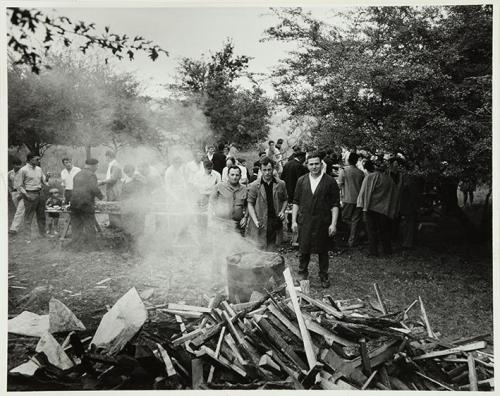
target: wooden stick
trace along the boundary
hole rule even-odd
[[[407,313],[412,309],[414,305],[418,303],[418,300],[414,300],[404,311],[403,316],[403,321],[406,317],[407,319]]]
[[[205,313],[209,313],[213,310],[211,308],[195,306],[188,305],[182,304],[169,303],[167,307],[169,310],[188,311]]]
[[[169,309],[159,309],[159,311],[164,312],[175,315],[179,315],[183,317],[190,318],[198,319],[204,314],[200,312],[189,311],[185,311]]]
[[[478,391],[478,387],[477,376],[474,358],[472,354],[468,352],[467,356],[468,364],[468,370],[470,387],[470,391]]]
[[[444,356],[457,353],[475,351],[473,350],[481,349],[486,347],[486,341],[480,341],[473,343],[469,344],[450,349],[443,350],[430,352],[413,358],[413,360],[419,360]]]
[[[363,385],[361,389],[361,390],[365,390],[371,382],[377,373],[377,370],[376,370],[374,371],[373,371],[369,378],[367,380]]]
[[[226,328],[227,327],[223,326],[218,340],[215,352],[215,357],[219,357],[220,352],[222,343],[224,338],[224,335]],[[211,383],[213,378],[215,367],[212,365],[210,368],[209,374],[207,379],[207,383]]]
[[[158,349],[160,355],[165,365],[166,370],[167,374],[167,377],[170,377],[176,375],[176,372],[174,368],[171,360],[170,357],[165,349],[158,343],[156,345]]]
[[[332,307],[308,296],[298,291],[297,295],[298,295],[303,299],[313,305],[319,308],[338,319],[342,319],[344,316],[342,313],[336,310]]]
[[[189,333],[185,334],[182,336],[172,341],[172,344],[174,347],[179,345],[194,338],[195,338],[201,334],[203,334],[203,330],[198,328]]]
[[[422,373],[418,371],[417,371],[414,373],[425,379],[433,383],[450,391],[454,391],[454,389],[434,379],[429,377]]]
[[[488,384],[490,387],[494,387],[494,378],[488,378],[490,379],[485,379],[480,381],[479,380],[477,384],[480,385]],[[470,384],[466,384],[466,385],[459,386],[460,391],[461,390],[465,390],[470,389]]]
[[[226,334],[224,338],[224,340],[231,350],[233,354],[242,366],[244,366],[248,363],[239,352],[234,340],[231,334]]]
[[[376,283],[373,284],[375,290],[376,296],[382,310],[383,315],[385,315],[387,314],[387,310],[383,301],[382,298],[379,288],[378,284]]]
[[[428,319],[424,305],[422,300],[420,296],[417,298],[419,299],[422,316],[424,320],[427,332],[428,337],[431,338],[436,338],[435,335],[432,330]]]
[[[301,333],[305,351],[310,370],[315,366],[317,362],[315,354],[313,350],[312,341],[308,330],[306,326],[303,318],[300,309],[291,273],[289,268],[286,268],[284,272],[283,272],[287,286],[288,291],[293,305],[299,327]]]
[[[237,316],[236,315],[236,313],[225,299],[223,302],[222,300],[222,304],[224,308],[230,316],[231,317]]]
[[[214,351],[205,345],[202,345],[200,349],[203,353],[224,367],[233,371],[242,377],[245,378],[247,377],[247,373],[241,368],[233,364],[222,356],[221,355],[217,356],[216,357],[215,351]]]

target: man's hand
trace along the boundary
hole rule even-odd
[[[285,212],[284,211],[280,211],[278,215],[278,216],[280,220],[284,220],[285,216]]]
[[[336,225],[332,224],[331,224],[328,229],[328,234],[330,237],[335,235],[336,233]]]
[[[297,232],[298,230],[298,225],[296,221],[292,222],[292,230],[293,232]]]

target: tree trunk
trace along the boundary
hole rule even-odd
[[[86,159],[87,160],[91,158],[91,145],[87,145],[86,147],[85,145]]]

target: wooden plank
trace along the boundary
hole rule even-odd
[[[168,354],[166,350],[158,343],[156,343],[159,353],[165,365],[166,370],[167,374],[167,377],[171,377],[176,375],[177,374],[174,367],[169,355]]]
[[[175,347],[200,335],[204,333],[203,329],[196,329],[192,331],[192,332],[184,334],[184,335],[172,341],[172,345]]]
[[[325,341],[331,346],[333,342],[337,343],[344,346],[356,346],[357,344],[351,341],[345,339],[341,337],[326,329],[313,319],[309,314],[303,313],[303,316],[305,320],[307,328],[311,331],[324,337]]]
[[[383,315],[387,315],[387,310],[382,298],[381,291],[380,293],[379,287],[377,283],[374,283],[373,286],[375,290],[376,296],[381,308]]]
[[[224,340],[231,350],[233,354],[236,358],[240,364],[244,366],[248,364],[248,363],[239,352],[234,340],[231,334],[226,334],[224,338]]]
[[[468,352],[467,356],[468,362],[468,373],[469,377],[470,391],[478,391],[478,383],[476,369],[474,358],[472,354]]]
[[[435,334],[433,332],[428,319],[424,305],[422,300],[420,296],[418,296],[419,301],[420,303],[420,307],[422,315],[426,328],[428,337],[431,338],[436,338]]]
[[[174,315],[179,315],[186,318],[190,318],[199,319],[204,314],[200,312],[189,311],[185,311],[169,309],[158,309],[159,311],[167,313]]]
[[[456,390],[452,388],[422,373],[418,371],[416,371],[415,374],[445,389],[450,391],[454,391]]]
[[[480,341],[473,343],[454,348],[426,353],[422,355],[413,358],[414,361],[419,360],[438,357],[453,354],[473,351],[479,349],[486,348],[486,341]]]
[[[310,370],[315,366],[317,362],[315,354],[313,349],[311,337],[303,319],[293,281],[289,267],[288,269],[287,267],[283,273],[287,286],[288,291],[293,305],[299,327],[301,333],[305,351]]]
[[[370,376],[372,372],[372,369],[368,352],[366,344],[366,339],[362,337],[359,341],[360,351],[363,373],[368,376]]]
[[[172,310],[183,311],[187,311],[205,313],[211,313],[213,309],[206,307],[195,306],[182,304],[169,303],[167,307],[167,309]]]
[[[220,333],[215,352],[215,357],[219,357],[222,343],[224,338],[224,334],[227,327],[223,326]],[[209,374],[207,379],[207,383],[211,383],[212,382],[215,369],[213,365],[210,367]]]
[[[234,311],[226,300],[225,300],[221,302],[223,303],[222,304],[227,313],[232,317],[236,316],[236,312]]]
[[[485,379],[477,382],[478,385],[483,385],[487,384],[491,387],[494,388],[494,378],[488,378],[490,379]],[[466,384],[459,387],[460,390],[466,390],[470,389],[470,384]]]
[[[268,310],[278,319],[282,322],[285,327],[301,340],[302,340],[302,337],[299,329],[284,315],[272,304],[268,305]]]
[[[339,312],[332,307],[322,302],[312,298],[300,292],[295,293],[306,301],[315,306],[321,309],[327,313],[339,319],[343,318],[345,316],[340,312]]]

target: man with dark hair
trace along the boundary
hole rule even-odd
[[[260,168],[261,162],[266,156],[266,151],[260,151],[259,154],[259,160],[255,161],[254,163],[254,167],[256,167]]]
[[[86,160],[84,168],[73,178],[73,189],[71,207],[72,240],[67,246],[79,250],[85,247],[91,249],[96,247],[96,227],[95,210],[94,206],[96,197],[103,200],[103,195],[98,187],[97,178],[95,174],[98,166],[98,161],[93,158]]]
[[[293,199],[296,185],[297,181],[300,177],[308,172],[308,169],[302,164],[304,163],[306,154],[301,151],[295,151],[292,159],[289,159],[285,164],[281,176],[282,179],[285,183],[287,191],[287,195],[290,201]],[[288,231],[292,231],[291,224],[292,226],[292,218],[291,214],[288,215],[287,223]]]
[[[120,164],[117,162],[115,153],[109,149],[105,154],[105,156],[108,162],[108,167],[106,175],[106,178],[98,183],[100,185],[105,185],[106,195],[106,201],[118,201],[121,192],[121,188],[122,170]],[[109,227],[113,228],[117,228],[121,226],[121,220],[120,215],[114,214],[109,214]]]
[[[329,264],[328,249],[330,242],[329,238],[336,234],[336,229],[340,202],[339,189],[335,179],[328,175],[322,173],[320,156],[317,152],[309,155],[307,161],[309,173],[300,177],[295,188],[292,215],[292,229],[299,232],[299,248],[300,256],[298,273],[300,278],[307,279],[308,275],[308,267],[311,254],[318,254],[319,260],[319,274],[322,287],[326,288],[330,286],[328,278],[328,268]]]
[[[275,143],[273,140],[269,140],[268,143],[268,149],[266,152],[266,156],[270,158],[275,161],[276,161],[276,154],[280,152],[275,147]]]
[[[261,162],[261,176],[249,186],[248,193],[248,211],[251,219],[248,225],[248,237],[256,242],[258,248],[265,249],[279,245],[282,239],[283,223],[288,199],[285,184],[282,180],[276,179],[273,174],[275,167],[275,162],[271,159],[266,157]]]
[[[339,171],[338,184],[341,192],[342,206],[342,221],[349,225],[350,227],[348,242],[349,247],[353,247],[357,242],[359,225],[362,217],[362,209],[357,207],[357,201],[360,189],[364,178],[364,174],[356,165],[359,157],[355,152],[351,152],[348,157],[348,165]]]
[[[374,257],[378,256],[378,245],[380,240],[382,247],[383,254],[392,254],[391,241],[391,232],[392,220],[395,214],[395,185],[391,177],[385,172],[383,163],[380,161],[374,164],[370,161],[366,161],[364,165],[368,172],[362,183],[357,202],[357,206],[362,209],[368,235],[369,245],[369,256]]]
[[[9,230],[9,234],[16,235],[23,222],[24,218],[25,211],[24,200],[22,199],[22,195],[18,189],[19,184],[20,180],[20,170],[22,165],[22,161],[16,156],[12,161],[12,169],[8,173],[8,189],[12,203],[13,203],[16,210]]]
[[[48,186],[48,179],[50,174],[45,175],[40,167],[40,157],[30,153],[27,156],[27,164],[19,170],[20,174],[18,190],[22,195],[25,207],[25,213],[24,217],[25,223],[25,230],[30,236],[31,230],[31,225],[34,215],[36,214],[37,221],[39,232],[41,237],[45,237],[45,225],[46,221],[45,212],[45,203],[41,198],[41,194],[42,186]]]
[[[65,168],[61,172],[61,184],[64,189],[64,201],[66,204],[70,204],[73,187],[73,181],[74,177],[81,169],[78,167],[72,165],[72,160],[66,157],[61,160]]]
[[[240,184],[241,170],[237,165],[233,165],[228,168],[228,180],[217,184],[210,198],[214,210],[215,220],[222,224],[226,224],[228,228],[235,229],[242,235],[247,222],[248,215],[245,211],[247,196],[247,191],[246,187]]]
[[[211,160],[213,164],[213,169],[222,175],[223,170],[226,165],[226,155],[224,155],[223,151],[225,146],[223,142],[218,144],[218,149],[213,155],[213,156]]]

